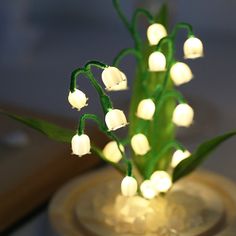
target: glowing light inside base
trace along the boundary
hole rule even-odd
[[[147,138],[144,134],[139,133],[139,134],[134,135],[131,140],[131,144],[132,148],[134,151],[136,155],[144,155],[150,150],[150,146]]]
[[[81,90],[75,89],[75,91],[69,93],[68,98],[68,100],[72,107],[77,109],[78,111],[82,108],[86,106],[87,106],[87,102],[88,98],[86,96]]]
[[[90,138],[85,134],[80,135],[76,134],[77,135],[74,135],[71,141],[72,153],[73,154],[80,156],[82,156],[90,153],[91,144],[90,143]]]
[[[135,195],[136,195],[138,186],[136,179],[130,176],[126,176],[126,178],[125,176],[121,183],[121,191],[123,195],[127,197],[131,197]]]
[[[156,51],[151,54],[150,55],[148,60],[149,68],[150,71],[155,72],[165,71],[166,69],[166,58],[164,54],[160,52]]]
[[[153,116],[155,112],[155,104],[152,99],[143,99],[138,105],[137,111],[136,116],[137,114],[137,117],[147,120],[152,120]]]
[[[191,154],[188,150],[182,151],[183,150],[178,150],[176,151],[175,151],[172,157],[171,166],[174,168],[183,160],[189,157]]]
[[[128,124],[127,121],[126,117],[123,111],[118,109],[112,109],[106,114],[105,119],[106,124],[109,131],[113,131],[125,126]]]
[[[108,143],[107,143],[103,150],[103,153],[106,159],[112,162],[117,163],[121,160],[122,156],[122,154],[119,149],[116,141],[112,141]],[[124,148],[121,144],[120,147],[120,148],[122,152],[124,152]]]
[[[150,179],[154,185],[155,187],[157,192],[166,192],[170,189],[172,185],[172,181],[170,176],[167,172],[163,171],[155,171],[152,175]]]
[[[157,45],[162,38],[167,36],[167,32],[165,27],[161,24],[157,23],[153,23],[155,24],[150,25],[147,30],[147,37],[149,41],[149,44],[152,45]]]
[[[180,126],[187,127],[191,125],[193,121],[194,113],[193,109],[187,104],[179,104],[175,109],[173,113],[172,120],[177,126]]]
[[[118,68],[109,66],[110,67],[105,68],[102,73],[102,80],[105,86],[106,86],[106,90],[113,91],[115,91],[122,90],[127,88],[127,79],[124,73],[119,70]]]
[[[176,86],[178,86],[188,82],[193,79],[193,75],[191,70],[187,64],[181,62],[177,62],[171,67],[170,74],[172,80]]]
[[[203,50],[203,44],[200,39],[199,39],[195,37],[191,37],[187,39],[184,44],[184,55],[186,59],[193,59],[201,57],[203,57],[204,53]]]
[[[146,180],[140,185],[140,189],[142,194],[144,198],[148,199],[152,199],[157,195],[157,191],[155,187],[155,186],[151,180]]]

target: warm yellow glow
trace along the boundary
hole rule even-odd
[[[68,100],[72,107],[77,109],[78,110],[79,110],[84,107],[87,106],[87,100],[89,100],[85,97],[87,96],[80,90],[76,89],[75,90],[74,92],[70,92],[68,96]]]
[[[104,153],[105,158],[112,162],[117,163],[121,160],[122,156],[122,154],[119,149],[116,141],[112,141],[108,143],[107,143],[103,150],[103,155]],[[120,147],[120,148],[122,152],[124,152],[124,148],[121,144]]]
[[[150,146],[147,138],[144,134],[139,133],[139,134],[134,135],[131,140],[131,144],[132,148],[134,151],[136,155],[144,155],[150,150]]]
[[[106,115],[105,117],[105,121],[109,131],[116,130],[127,125],[128,124],[124,113],[122,110],[116,109],[111,109]]]
[[[187,127],[191,125],[193,121],[194,113],[193,109],[187,104],[179,104],[175,109],[173,113],[172,120],[177,126],[180,126]]]
[[[156,23],[153,24],[148,27],[147,33],[147,37],[149,41],[150,45],[157,45],[162,38],[167,36],[167,32],[165,28],[162,24]]]
[[[71,141],[72,153],[73,154],[80,156],[82,156],[90,153],[90,147],[91,149],[90,141],[89,137],[85,134],[80,135],[76,134],[77,135],[74,135]]]
[[[148,62],[149,62],[149,70],[155,72],[161,71],[165,71],[166,67],[166,59],[164,54],[160,52],[157,51],[150,54]]]
[[[109,66],[110,67],[105,68],[102,73],[102,80],[105,85],[107,90],[112,91],[114,91],[123,90],[127,88],[127,79],[124,73],[119,70],[118,68]]]
[[[181,62],[177,62],[171,67],[170,74],[171,78],[176,86],[178,86],[185,83],[189,82],[193,77],[192,71],[191,70],[187,64]]]
[[[201,57],[203,57],[203,44],[200,39],[199,39],[195,37],[191,37],[187,39],[184,44],[184,55],[186,59],[193,59]]]
[[[142,183],[140,187],[141,192],[144,198],[149,199],[153,199],[157,194],[157,192],[155,186],[152,181],[148,180],[146,180],[143,182]]]
[[[139,104],[138,106],[136,115],[140,118],[147,120],[152,120],[155,110],[155,105],[152,99],[143,99]]]
[[[163,171],[156,171],[152,174],[151,179],[151,180],[155,187],[157,192],[166,192],[170,189],[172,185],[172,181],[170,176],[167,172]]]
[[[132,177],[128,176],[124,177],[124,178],[121,183],[121,191],[124,196],[129,197],[133,196],[137,193],[137,189],[138,185],[136,179]]]
[[[174,168],[183,160],[189,157],[191,154],[188,150],[182,151],[183,150],[178,150],[176,151],[175,151],[172,157],[171,166]]]

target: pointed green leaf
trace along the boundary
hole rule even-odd
[[[174,168],[173,177],[173,182],[177,182],[176,181],[192,172],[195,169],[206,159],[209,154],[213,151],[222,143],[233,136],[236,135],[236,131],[233,131],[217,137],[216,137],[201,144],[193,154],[188,158],[179,163],[175,169]]]
[[[75,133],[75,131],[68,129],[63,128],[56,125],[43,120],[21,116],[11,113],[6,111],[0,110],[0,114],[5,115],[26,125],[46,135],[50,138],[57,141],[69,143]]]
[[[168,6],[166,2],[165,4],[163,4],[155,18],[157,22],[163,25],[167,28],[168,24]]]

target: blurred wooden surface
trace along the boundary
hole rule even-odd
[[[47,201],[58,188],[71,178],[101,164],[100,160],[92,155],[81,158],[71,155],[71,149],[69,144],[60,143],[50,140],[45,136],[33,130],[6,117],[0,115],[0,139],[4,139],[7,135],[15,132],[19,132],[27,136],[29,141],[25,146],[19,147],[12,147],[1,142],[0,147],[0,233],[41,205]],[[7,110],[18,114],[45,119],[49,121],[53,121],[66,127],[70,124],[76,127],[76,121],[67,120],[54,117],[39,115],[32,112],[8,106]],[[91,135],[97,137],[101,136],[96,129],[90,128]],[[95,138],[100,144],[104,144],[104,138]]]

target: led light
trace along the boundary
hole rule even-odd
[[[143,182],[142,183],[140,187],[141,192],[144,198],[149,199],[153,199],[157,194],[157,192],[155,186],[152,181],[148,180],[146,180]]]
[[[128,124],[127,121],[127,120],[123,111],[118,109],[112,109],[106,114],[105,119],[105,121],[109,131],[113,131],[125,126]]]
[[[119,70],[118,68],[114,67],[108,67],[104,69],[102,73],[102,80],[104,84],[105,85],[107,90],[111,91],[115,91],[127,89],[127,79],[124,73]]]
[[[166,192],[170,189],[172,185],[172,181],[170,176],[167,172],[163,171],[156,171],[152,174],[151,178],[150,178],[155,187],[157,192]]]
[[[157,45],[162,38],[167,36],[167,32],[165,28],[162,24],[155,23],[151,25],[148,28],[147,33],[147,37],[149,41],[150,45]]]
[[[147,138],[144,134],[139,133],[139,134],[134,135],[131,140],[131,145],[136,155],[144,155],[150,150],[150,146]]]
[[[80,135],[76,134],[77,135],[74,135],[71,141],[72,153],[73,154],[80,156],[82,156],[90,153],[90,147],[91,149],[90,141],[89,137],[85,134]]]
[[[166,67],[166,59],[164,54],[160,52],[157,51],[150,54],[148,62],[149,62],[149,70],[153,72],[164,71],[165,71]]]
[[[103,155],[104,153],[105,158],[112,162],[117,163],[121,160],[122,156],[122,154],[119,149],[116,141],[112,141],[108,143],[107,143],[103,150]],[[122,152],[124,152],[124,147],[121,145],[119,145]]]
[[[183,150],[178,150],[176,151],[175,151],[172,157],[171,166],[174,168],[183,160],[189,157],[191,154],[188,150],[182,151]]]
[[[184,44],[184,55],[186,59],[193,59],[201,57],[203,57],[203,44],[200,39],[199,39],[195,37],[191,37],[187,39]]]
[[[176,86],[178,86],[185,83],[189,82],[193,77],[192,71],[191,70],[187,64],[181,62],[177,62],[171,67],[170,74],[171,78]]]
[[[75,89],[75,91],[69,93],[68,98],[68,100],[72,107],[77,109],[78,111],[82,108],[86,106],[87,106],[87,102],[88,98],[86,98],[86,96],[81,90]]]
[[[124,178],[121,183],[121,191],[124,196],[129,197],[133,196],[137,193],[137,189],[138,185],[136,179],[132,177],[128,176],[124,177]]]
[[[152,99],[143,99],[138,105],[137,112],[137,114],[136,112],[137,117],[147,120],[152,120],[155,110],[155,105]]]
[[[179,104],[175,109],[173,113],[172,120],[177,126],[180,126],[187,127],[191,125],[193,121],[194,113],[193,109],[187,104]]]

